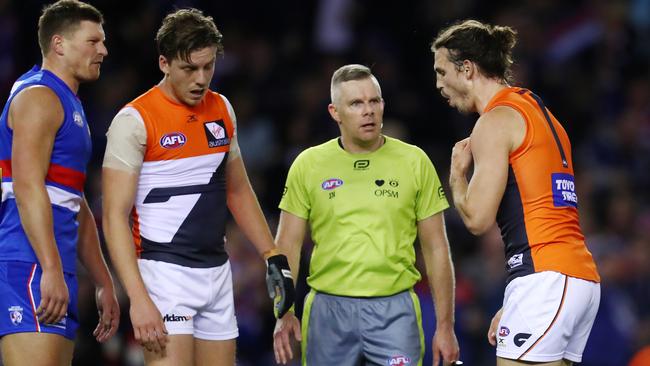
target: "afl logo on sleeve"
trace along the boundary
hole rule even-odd
[[[213,121],[204,123],[204,128],[208,143],[208,147],[212,148],[217,147],[228,145],[230,144],[230,142],[223,120]]]
[[[575,180],[573,175],[564,173],[552,173],[552,181],[553,201],[555,207],[572,207],[577,208],[578,203],[577,196],[575,192]]]
[[[184,134],[177,132],[174,132],[163,135],[160,140],[160,144],[163,148],[168,149],[175,149],[181,147],[185,144],[187,140]]]

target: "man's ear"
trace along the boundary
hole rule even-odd
[[[165,56],[161,55],[159,57],[159,67],[162,72],[166,75],[168,75],[170,72],[170,64]]]
[[[331,102],[328,106],[328,111],[333,120],[338,124],[342,123],[341,122],[340,119],[336,106],[332,103]]]

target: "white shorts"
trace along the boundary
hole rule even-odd
[[[229,261],[222,266],[209,268],[192,268],[164,262],[142,259],[138,259],[139,269],[149,295],[160,311],[169,335],[191,334],[196,338],[207,340],[225,340],[238,338],[238,329],[234,311],[233,289],[231,269]]]
[[[514,279],[506,286],[502,316],[497,331],[497,356],[502,358],[538,362],[549,362],[565,359],[575,362],[581,362],[582,354],[598,310],[600,299],[600,284],[568,276],[555,272],[540,272]]]

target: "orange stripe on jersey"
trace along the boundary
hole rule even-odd
[[[139,217],[137,211],[135,207],[133,207],[131,214],[133,222],[132,228],[132,232],[136,251],[137,258],[138,256],[139,258],[142,251],[142,246],[141,241]]]
[[[229,151],[230,144],[234,131],[233,124],[224,101],[218,93],[209,90],[200,103],[192,107],[171,100],[157,85],[133,101],[129,105],[137,109],[144,121],[147,134],[147,147],[144,159],[145,162],[152,161],[173,160]]]
[[[486,112],[498,106],[507,106],[519,112],[526,124],[526,133],[523,143],[509,155],[509,174],[508,183],[497,216],[506,247],[510,275],[509,279],[534,272],[553,271],[595,282],[600,280],[591,253],[587,250],[579,222],[570,141],[564,128],[544,105],[540,98],[528,90],[520,88],[505,88],[497,93],[485,108]],[[527,263],[530,268],[525,270]]]

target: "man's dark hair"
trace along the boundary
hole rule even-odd
[[[57,34],[63,34],[75,31],[82,21],[89,21],[103,25],[103,17],[101,12],[91,5],[75,0],[61,0],[44,7],[38,23],[38,40],[42,55],[44,56],[49,52],[52,37]]]
[[[496,26],[479,22],[475,20],[464,20],[440,31],[433,43],[431,48],[433,52],[443,47],[449,50],[449,60],[460,68],[464,60],[468,60],[477,64],[481,72],[486,76],[500,79],[509,82],[511,78],[511,67],[513,63],[512,50],[516,43],[516,31],[507,26]]]
[[[185,61],[190,62],[190,56],[192,52],[208,47],[216,47],[218,55],[223,53],[222,36],[215,24],[212,17],[203,15],[202,11],[192,8],[176,10],[165,17],[156,35],[156,41],[159,54],[163,56],[171,63],[173,59],[177,58]]]

